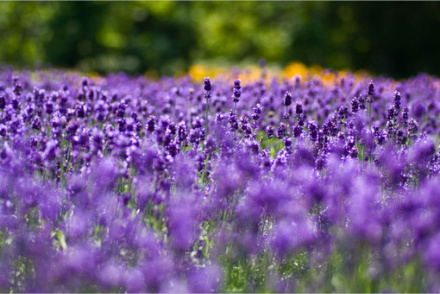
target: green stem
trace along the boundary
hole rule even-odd
[[[209,101],[207,97],[206,99],[206,115],[205,128],[206,132],[205,136],[209,135],[208,134],[208,117]]]

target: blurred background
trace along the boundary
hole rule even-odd
[[[257,63],[261,59],[265,59],[268,65],[283,68],[294,60],[309,66],[316,65],[337,70],[365,70],[372,74],[379,74],[399,78],[407,77],[422,72],[440,76],[440,2],[176,2],[163,1],[159,2],[0,2],[0,62],[18,67],[31,69],[48,65],[58,68],[75,68],[83,71],[103,74],[118,71],[156,75],[174,75],[188,71],[192,64],[208,64],[214,66],[244,66]]]

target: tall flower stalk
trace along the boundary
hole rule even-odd
[[[205,92],[204,96],[206,100],[206,106],[205,121],[205,125],[206,135],[208,135],[208,119],[209,103],[209,99],[211,96],[212,85],[209,77],[205,77],[204,82],[204,88]]]
[[[288,108],[292,103],[292,97],[290,93],[288,92],[286,92],[284,99],[283,104],[285,107],[285,111],[284,118],[286,121],[286,127],[288,131],[289,129],[289,112]]]
[[[368,103],[369,121],[369,129],[371,133],[372,131],[372,126],[371,115],[372,101],[373,103],[374,89],[375,91],[373,81],[370,81],[370,83],[368,89]]]
[[[236,79],[234,82],[233,94],[232,96],[234,103],[234,108],[233,112],[235,116],[236,114],[236,105],[240,98],[241,94],[241,81],[240,79]]]

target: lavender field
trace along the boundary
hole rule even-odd
[[[201,79],[163,77],[157,80],[120,74],[87,77],[80,73],[55,70],[29,72],[6,68],[0,74],[0,292],[379,292],[438,292],[440,287],[440,155],[438,148],[440,136],[440,78],[422,74],[402,81],[372,76],[339,75],[294,76],[284,77],[263,73],[254,79],[239,79],[238,73]]]

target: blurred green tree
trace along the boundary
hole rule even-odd
[[[269,62],[283,66],[296,59],[308,65],[316,64],[336,69],[365,69],[371,72],[403,77],[422,71],[440,75],[440,42],[434,33],[440,29],[440,2],[275,2],[219,2],[215,1],[176,2],[168,1],[146,2],[0,2],[0,61],[17,66],[35,67],[37,61],[57,67],[77,68],[86,71],[97,71],[101,73],[120,71],[134,73],[154,69],[161,74],[171,74],[180,70],[187,70],[190,65],[197,62],[208,62],[219,65],[255,63],[262,57]]]

